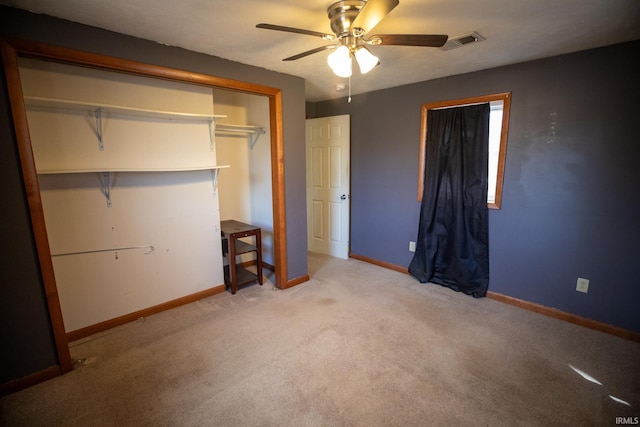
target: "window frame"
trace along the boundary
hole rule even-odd
[[[508,127],[510,114],[511,92],[504,92],[495,94],[453,100],[441,101],[423,104],[421,108],[421,121],[419,151],[418,187],[417,200],[421,203],[424,190],[424,176],[426,160],[427,119],[429,110],[457,107],[499,101],[503,101],[503,113],[500,137],[500,145],[498,157],[498,164],[496,174],[496,188],[494,201],[486,203],[489,209],[501,209],[502,197],[502,192],[504,180],[504,171],[506,159],[506,153],[508,138]]]

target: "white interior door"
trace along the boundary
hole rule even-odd
[[[306,154],[308,247],[310,251],[347,259],[349,250],[350,178],[350,115],[341,115],[306,120]]]

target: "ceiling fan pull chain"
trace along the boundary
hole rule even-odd
[[[348,103],[351,103],[351,76],[349,76],[348,79],[348,93],[349,91],[348,98]]]

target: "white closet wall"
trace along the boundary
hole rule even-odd
[[[228,116],[217,123],[243,123],[262,126],[265,133],[260,135],[241,133],[232,133],[218,132],[216,139],[218,161],[222,164],[229,164],[231,168],[221,170],[218,187],[221,219],[233,219],[261,227],[262,233],[263,261],[274,266],[273,251],[273,218],[269,110],[268,98],[260,96],[222,90],[214,90],[215,113]]]
[[[73,331],[224,284],[220,240],[218,197],[215,186],[217,169],[215,145],[211,139],[209,121],[213,114],[212,92],[210,88],[26,59],[20,62],[21,77],[47,229],[66,332]],[[99,121],[90,105],[102,106]]]

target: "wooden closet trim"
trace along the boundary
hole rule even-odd
[[[112,71],[183,82],[265,96],[269,98],[271,162],[272,175],[275,282],[277,287],[283,289],[287,287],[286,228],[284,182],[284,161],[282,115],[282,93],[280,89],[193,72],[149,64],[35,42],[16,39],[2,39],[0,43],[23,178],[31,219],[32,226],[59,363],[59,370],[62,375],[73,368],[65,330],[53,267],[30,137],[25,106],[19,72],[18,57],[28,57]]]

